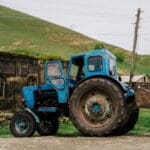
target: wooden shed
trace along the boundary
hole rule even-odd
[[[37,64],[38,60],[37,58],[21,55],[0,52],[0,109],[7,109],[11,108],[15,105],[16,101],[20,102],[22,97],[21,94],[21,90],[24,85],[33,85],[37,83]]]

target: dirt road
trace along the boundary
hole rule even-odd
[[[0,138],[0,150],[150,150],[150,137],[146,137],[138,136],[140,137],[134,136],[130,136],[110,137],[98,137],[100,138],[94,137],[63,137],[49,136],[47,137],[41,137],[21,138]]]

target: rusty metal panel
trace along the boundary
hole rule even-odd
[[[133,86],[135,90],[136,96],[136,101],[139,107],[150,108],[150,83],[148,82],[135,82],[137,83],[133,83]]]
[[[141,90],[136,90],[135,94],[136,92],[136,100],[137,104],[139,107],[150,108],[150,90],[149,90],[139,89]]]

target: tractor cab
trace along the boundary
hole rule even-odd
[[[104,76],[108,76],[112,78],[117,79],[116,64],[116,57],[112,54],[106,50],[104,49],[99,49],[101,50],[96,50],[88,52],[82,53],[81,53],[77,55],[72,56],[69,64],[68,75],[69,82],[69,86],[70,88],[75,86],[78,83],[83,80],[87,79],[91,77],[103,75]]]

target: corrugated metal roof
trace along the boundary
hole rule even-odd
[[[90,56],[90,55],[94,55],[107,54],[113,58],[116,59],[116,56],[114,55],[106,49],[102,48],[102,49],[93,50],[85,52],[80,53],[72,56],[71,58],[78,57],[85,55]]]
[[[137,82],[141,79],[147,75],[144,74],[142,75],[134,75],[133,79],[132,77],[132,82]],[[123,75],[121,76],[122,82],[129,82],[130,76],[128,75]]]

